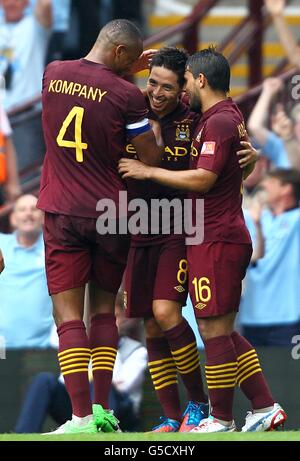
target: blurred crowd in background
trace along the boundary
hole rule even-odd
[[[13,114],[15,109],[25,107],[30,102],[39,98],[44,65],[55,59],[76,59],[85,55],[95,41],[100,27],[113,18],[126,18],[135,22],[147,36],[148,32],[145,14],[145,3],[141,0],[2,0],[0,19],[0,81],[1,85],[0,118],[0,206],[12,205],[12,212],[10,217],[11,233],[0,233],[0,245],[5,259],[5,269],[0,278],[0,335],[5,338],[7,349],[46,349],[53,346],[51,339],[53,324],[51,313],[51,303],[46,284],[42,233],[43,217],[41,212],[35,208],[36,198],[29,194],[23,195],[19,177],[16,151],[12,138],[12,131],[8,115]],[[244,184],[244,203],[245,217],[254,243],[254,255],[245,280],[239,319],[239,327],[254,346],[276,346],[291,347],[293,337],[300,334],[300,214],[299,210],[300,190],[300,102],[287,107],[282,101],[283,82],[280,77],[271,77],[264,80],[261,92],[246,123],[251,140],[260,151],[260,156],[253,173]],[[200,347],[201,343],[193,316],[193,311],[189,301],[184,313],[195,329]],[[146,365],[145,350],[140,357],[140,370],[144,372]],[[292,63],[300,68],[300,58]],[[143,380],[138,376],[138,386],[142,386]],[[20,432],[25,431],[21,428],[24,421],[18,423]],[[278,41],[283,40],[279,32]],[[139,338],[139,345],[144,340]]]

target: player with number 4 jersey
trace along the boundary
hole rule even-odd
[[[143,48],[141,32],[128,20],[114,20],[104,26],[91,50],[85,58],[73,61],[56,61],[49,64],[45,70],[42,95],[43,112],[42,117],[46,149],[38,206],[45,211],[44,237],[46,252],[46,269],[49,291],[52,297],[59,340],[59,363],[72,404],[73,412],[72,420],[58,429],[58,433],[96,432],[100,429],[105,432],[118,431],[118,422],[107,406],[114,364],[117,352],[118,335],[114,311],[116,294],[120,286],[127,258],[129,239],[127,235],[119,235],[116,217],[116,230],[104,235],[97,232],[96,223],[98,215],[97,202],[102,199],[115,205],[118,214],[119,192],[126,188],[117,171],[117,164],[123,153],[126,140],[130,139],[140,159],[151,165],[159,161],[162,149],[157,144],[147,117],[148,110],[143,97],[137,87],[122,78],[134,66],[138,70],[139,62],[149,58],[149,54],[142,54]],[[88,338],[83,319],[85,288],[88,281],[91,323]],[[94,404],[92,409],[88,372],[90,357],[92,361],[94,388]]]

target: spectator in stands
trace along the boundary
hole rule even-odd
[[[121,430],[131,432],[140,430],[139,410],[142,397],[142,388],[147,361],[147,352],[140,339],[140,321],[136,319],[126,319],[121,304],[123,298],[119,292],[116,302],[116,312],[117,324],[120,337],[110,394],[110,408],[114,410],[116,416],[120,421]],[[62,374],[58,378],[54,373],[42,372],[35,377],[29,387],[15,428],[15,433],[34,433],[41,432],[48,413],[57,424],[62,424],[72,417],[72,408],[69,396],[66,390]],[[53,346],[57,347],[58,341],[56,333]]]
[[[283,83],[281,79],[277,78],[268,78],[264,81],[262,92],[249,118],[248,123],[249,132],[253,135],[262,148],[263,154],[267,156],[274,166],[287,168],[291,167],[300,171],[300,104],[296,104],[291,111],[290,115],[287,114],[283,104],[277,103],[271,117],[271,131],[267,127],[267,121],[269,117],[272,100],[283,87]]]
[[[243,329],[243,335],[255,346],[291,346],[291,341],[293,336],[300,333],[300,289],[299,278],[300,256],[300,212],[299,208],[300,192],[300,174],[297,170],[289,169],[278,169],[269,172],[262,184],[265,192],[265,198],[268,208],[263,211],[260,221],[265,244],[264,256],[251,264],[248,270],[240,313],[240,322]],[[257,240],[257,227],[254,226],[253,219],[246,214],[246,219],[255,247]]]
[[[4,108],[9,111],[16,107],[27,103],[36,97],[40,95],[42,78],[44,67],[45,59],[52,22],[52,0],[37,0],[33,14],[25,15],[25,10],[28,5],[28,0],[1,0],[4,13],[4,17],[3,21],[0,25],[0,74],[5,77],[6,89],[4,100]]]
[[[42,234],[43,214],[36,206],[37,198],[31,195],[23,195],[16,202],[10,220],[15,231],[11,234],[0,234],[0,247],[2,251],[6,267],[0,279],[0,335],[4,337],[7,349],[36,348],[47,348],[50,344],[50,334],[53,323],[51,299],[48,294],[45,271],[44,254],[44,246]]]
[[[280,41],[284,48],[288,58],[291,64],[296,67],[300,68],[300,47],[297,42],[293,35],[289,29],[287,22],[284,16],[284,9],[286,4],[286,0],[265,0],[265,3],[267,10],[272,16],[274,25],[278,33]]]
[[[290,30],[284,15],[284,10],[286,2],[285,0],[265,0],[265,3],[267,10],[271,15],[281,43],[285,50],[288,59],[291,64],[299,69],[300,69],[300,47]],[[285,119],[286,126],[289,126],[290,134],[285,142],[290,162],[292,167],[300,171],[300,123],[299,110],[300,106],[297,104],[291,112],[291,121],[287,116]],[[294,121],[294,128],[292,131],[293,123]]]
[[[248,120],[248,128],[249,132],[262,149],[262,153],[271,160],[271,161],[276,167],[283,168],[289,168],[291,165],[287,152],[285,144],[285,140],[288,140],[290,136],[290,132],[287,133],[285,123],[281,123],[282,119],[275,113],[272,119],[272,130],[267,128],[267,123],[270,112],[271,103],[274,97],[282,87],[282,81],[278,78],[267,78],[263,83],[262,91]]]
[[[13,142],[11,138],[12,131],[6,114],[2,107],[0,105],[0,206],[7,202],[13,202],[21,193],[18,174],[17,163],[17,159]]]

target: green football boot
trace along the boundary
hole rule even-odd
[[[93,407],[93,411],[94,421],[98,429],[98,431],[105,432],[121,432],[121,430],[118,423],[119,423],[118,419],[114,416],[113,411],[114,410],[106,410],[99,404],[93,404],[92,409]]]
[[[67,421],[55,430],[51,432],[45,433],[42,435],[47,435],[68,434],[80,434],[78,433],[94,434],[98,433],[97,425],[96,425],[94,420],[92,419],[89,421],[85,423],[79,422],[75,420],[72,418],[73,419]]]

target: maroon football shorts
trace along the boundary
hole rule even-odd
[[[96,229],[96,219],[92,218],[75,217],[64,215],[45,213],[44,237],[45,243],[45,251],[46,271],[49,293],[54,294],[77,287],[83,286],[90,280],[95,280],[101,289],[116,294],[121,284],[123,273],[125,269],[130,242],[130,237],[126,235],[100,235]]]
[[[234,311],[238,311],[240,302],[242,281],[244,277],[252,255],[252,246],[249,244],[238,244],[223,242],[211,242],[187,247],[187,256],[189,264],[189,291],[196,317],[201,318],[211,317],[223,315]]]
[[[187,297],[188,281],[186,253],[185,243],[183,239],[172,240],[152,246],[138,247],[131,247],[129,251],[128,260],[125,275],[125,295],[126,317],[139,317],[148,318],[153,317],[152,306],[153,300],[159,299],[175,301],[184,305]]]

